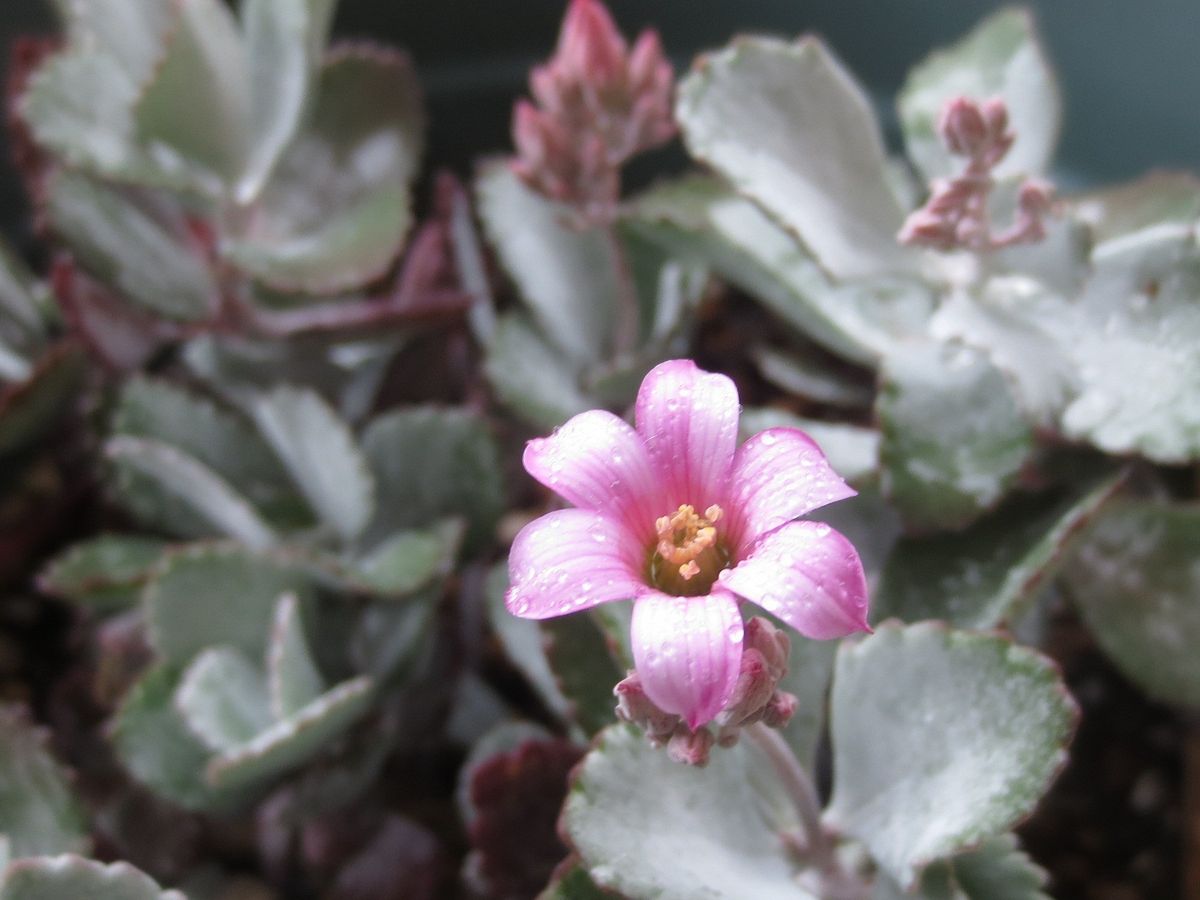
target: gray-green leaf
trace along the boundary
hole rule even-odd
[[[423,116],[411,66],[403,55],[351,47],[331,56],[320,75],[313,113],[277,163],[274,173],[263,189],[246,232],[229,240],[226,250],[233,264],[278,290],[328,294],[356,288],[382,275],[397,258],[411,221],[409,182],[416,172],[422,147]]]
[[[482,169],[476,187],[479,212],[487,237],[542,330],[562,353],[577,364],[593,363],[605,357],[610,348],[618,288],[616,282],[617,263],[613,254],[613,246],[601,228],[583,229],[570,221],[571,208],[543,198],[521,182],[506,163],[496,162]]]
[[[303,598],[312,595],[312,578],[300,565],[258,554],[237,546],[200,544],[170,553],[144,592],[147,632],[152,646],[164,660],[183,664],[209,646],[229,644],[251,658],[261,658],[271,631],[277,597],[291,590]]]
[[[32,724],[27,714],[17,707],[0,706],[0,837],[6,839],[9,858],[68,852],[86,852],[90,845],[84,812],[74,794],[68,774],[49,752],[46,733]]]
[[[17,861],[7,869],[3,883],[0,887],[0,900],[65,900],[69,898],[86,898],[90,900],[186,900],[183,894],[174,890],[164,890],[149,876],[125,862],[104,864],[72,855],[62,855]]]
[[[875,620],[894,616],[909,622],[939,618],[962,628],[991,628],[1010,622],[1032,603],[1041,587],[1055,575],[1075,543],[1113,497],[1123,480],[1111,477],[1083,493],[1063,499],[1036,496],[1016,499],[963,531],[954,534],[904,538],[894,547],[873,600]]]
[[[103,534],[74,545],[53,559],[38,576],[40,590],[104,611],[122,607],[134,602],[154,567],[165,551],[167,543],[159,539],[127,535]]]
[[[432,522],[450,516],[464,516],[470,523],[467,539],[468,550],[491,538],[492,530],[503,508],[504,490],[501,479],[498,449],[484,421],[467,410],[427,406],[403,409],[375,418],[363,436],[362,445],[374,473],[378,492],[376,517],[367,532],[368,538],[382,540],[406,528],[427,526]]]
[[[996,504],[1014,483],[1033,450],[1033,435],[1016,402],[1005,376],[980,353],[969,347],[916,342],[897,346],[885,361],[877,410],[882,429],[881,456],[884,489],[908,524],[925,529],[962,527]]]
[[[240,746],[271,725],[272,717],[263,673],[238,651],[226,646],[209,647],[199,653],[185,671],[175,695],[175,704],[191,731],[214,751],[226,751]]]
[[[695,900],[702,897],[714,900],[815,900],[795,882],[797,869],[779,834],[796,825],[780,802],[783,792],[767,763],[744,741],[731,749],[714,751],[707,768],[697,769],[672,762],[663,750],[651,748],[643,735],[624,725],[603,730],[578,768],[562,814],[561,828],[581,857],[581,865],[598,885],[637,900]]]
[[[1071,595],[1097,640],[1121,670],[1154,697],[1170,703],[1200,708],[1200,656],[1195,652],[1200,636],[1200,569],[1196,552],[1200,545],[1200,506],[1148,501],[1115,502],[1075,554],[1064,574]]]
[[[105,446],[105,453],[110,460],[147,479],[157,488],[158,492],[181,502],[188,511],[210,526],[212,533],[234,537],[254,549],[264,549],[277,543],[277,536],[246,499],[239,494],[215,472],[176,448],[160,441],[121,436],[109,439]]]
[[[1075,724],[1076,710],[1050,661],[997,636],[948,630],[932,623],[901,628],[887,623],[862,643],[841,645],[831,700],[835,785],[827,817],[839,829],[863,841],[882,868],[906,888],[912,886],[924,865],[1004,831],[1028,815],[1066,758],[1065,747]]]
[[[286,593],[280,597],[275,610],[273,625],[266,656],[267,680],[271,712],[275,719],[284,719],[294,714],[319,696],[325,690],[325,682],[313,659],[305,633],[300,600],[294,593]]]
[[[149,311],[175,320],[196,321],[214,314],[219,296],[215,279],[203,261],[186,246],[176,209],[163,216],[166,205],[155,208],[130,190],[108,186],[75,172],[57,172],[47,183],[47,209],[52,228],[68,242],[73,253],[98,278]]]
[[[889,185],[884,143],[869,100],[859,85],[819,39],[807,37],[790,44],[768,38],[739,38],[728,48],[707,57],[680,83],[676,113],[690,152],[713,167],[803,241],[826,270],[839,279],[912,269],[916,256],[895,239],[905,216]]]
[[[353,541],[368,523],[374,510],[375,485],[369,468],[349,428],[315,391],[283,385],[270,392],[259,395],[251,405],[251,412],[261,432],[290,472],[295,483],[323,522],[328,524],[347,543]]]
[[[574,415],[597,405],[579,387],[580,373],[569,360],[536,331],[523,314],[513,310],[499,318],[487,348],[487,355],[484,365],[488,379],[500,399],[526,421],[546,429],[557,427]]]
[[[711,177],[691,176],[660,186],[640,196],[628,214],[627,226],[690,262],[709,265],[725,279],[750,294],[803,335],[842,357],[873,367],[897,339],[923,333],[934,304],[929,290],[915,279],[887,277],[840,284],[831,280],[802,245],[753,203],[735,194],[730,187]]]

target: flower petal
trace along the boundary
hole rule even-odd
[[[537,480],[580,508],[610,513],[625,522],[644,543],[653,538],[655,518],[663,514],[660,488],[641,437],[623,420],[607,411],[593,410],[576,415],[548,437],[529,440],[523,458],[525,469]]]
[[[619,521],[600,513],[578,509],[566,509],[552,512],[529,523],[516,536],[509,555],[510,586],[505,597],[506,606],[514,615],[535,619],[548,618],[585,609],[608,601],[633,598],[647,589],[638,575],[637,547]]]
[[[685,502],[702,510],[721,499],[736,445],[739,407],[736,386],[724,375],[703,372],[690,360],[672,360],[660,364],[647,374],[639,390],[636,407],[637,430],[645,442],[651,460],[666,491],[665,507],[658,515],[667,514]]]
[[[813,439],[799,429],[777,426],[755,434],[739,448],[734,459],[729,485],[730,527],[741,556],[765,533],[828,503],[851,497],[856,494],[830,466],[823,452]]]
[[[749,556],[730,571],[721,574],[720,584],[782,619],[807,638],[821,639],[841,637],[857,631],[871,631],[866,619],[868,603],[866,580],[859,554],[847,538],[824,523],[801,521],[788,524],[765,535],[753,548]]]
[[[737,681],[742,655],[743,623],[736,599],[730,594],[719,589],[707,596],[677,597],[655,591],[644,594],[635,602],[631,628],[632,645],[636,668],[648,697],[662,710],[682,716],[693,730],[711,720],[729,701]]]

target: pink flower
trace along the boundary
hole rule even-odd
[[[538,619],[563,615],[614,600],[633,599],[632,642],[637,671],[648,697],[662,710],[682,716],[693,730],[712,720],[730,701],[739,676],[744,632],[739,600],[750,600],[810,638],[829,639],[868,629],[866,584],[859,555],[846,538],[823,523],[794,520],[819,507],[854,495],[812,440],[796,428],[771,428],[737,446],[738,396],[730,378],[701,371],[688,359],[659,364],[643,379],[636,405],[636,428],[600,409],[576,415],[549,437],[529,441],[523,458],[527,472],[576,506],[548,513],[525,527],[514,540],[509,560],[510,584],[505,603],[514,615]]]

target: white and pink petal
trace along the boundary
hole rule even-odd
[[[718,588],[705,596],[677,597],[655,591],[643,594],[635,602],[631,627],[631,638],[636,669],[648,697],[661,709],[681,716],[693,730],[713,719],[730,700],[738,678],[742,654],[744,627],[736,597]]]
[[[823,452],[813,439],[799,429],[784,427],[765,429],[751,437],[736,451],[730,476],[727,502],[731,533],[741,556],[764,534],[813,510],[833,502],[855,496],[856,492],[833,470]]]
[[[654,468],[666,490],[666,507],[659,514],[667,514],[684,502],[701,509],[718,502],[723,493],[736,446],[739,410],[737,388],[727,376],[702,371],[690,360],[671,360],[658,365],[647,374],[639,390],[636,406],[637,431],[644,441]]]
[[[532,439],[527,443],[523,459],[526,470],[537,480],[577,507],[604,512],[621,520],[645,542],[653,537],[653,523],[662,512],[661,488],[641,437],[623,420],[607,411],[593,410],[576,415],[548,437]]]
[[[513,542],[508,561],[510,585],[504,598],[510,613],[524,618],[541,619],[572,613],[609,601],[633,598],[646,590],[638,569],[638,547],[622,524],[611,516],[583,509],[565,509],[549,513],[524,526]]]
[[[804,636],[815,639],[837,638],[859,631],[869,631],[867,584],[859,555],[847,538],[823,522],[799,521],[784,525],[761,538],[746,557],[733,569],[722,573],[719,584],[780,618]]]

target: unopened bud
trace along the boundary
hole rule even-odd
[[[633,672],[615,686],[614,693],[617,698],[616,715],[621,719],[642,729],[653,744],[659,745],[670,739],[682,721],[679,716],[662,710],[647,696],[637,673]]]
[[[776,691],[764,709],[762,721],[769,727],[776,728],[783,728],[788,724],[798,708],[798,699],[791,693],[780,691]]]
[[[624,79],[626,45],[609,12],[599,0],[572,0],[562,27],[555,61],[579,79],[602,90]]]
[[[1025,181],[1020,188],[1018,196],[1018,206],[1021,211],[1032,216],[1042,216],[1050,212],[1053,206],[1054,194],[1053,186],[1041,180],[1031,179]]]
[[[763,660],[769,669],[771,678],[776,682],[785,675],[788,669],[788,661],[790,650],[790,640],[787,634],[764,617],[756,616],[751,618],[745,623],[744,634],[744,651],[755,650],[762,655]]]
[[[987,148],[991,140],[992,132],[985,117],[978,104],[970,98],[959,96],[947,101],[941,111],[938,123],[938,132],[947,149],[954,154],[970,157],[978,156]]]
[[[740,672],[733,693],[729,702],[716,718],[717,723],[722,726],[742,726],[750,724],[760,718],[762,711],[775,689],[777,679],[772,677],[770,668],[759,651],[752,648],[743,649]]]
[[[671,737],[667,744],[667,752],[671,759],[677,762],[696,767],[704,767],[709,759],[709,754],[714,741],[712,733],[706,728],[701,728],[696,731],[692,731],[682,724]]]

